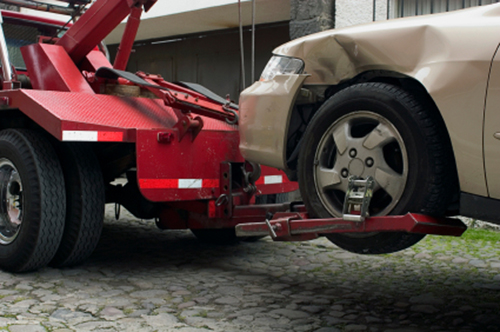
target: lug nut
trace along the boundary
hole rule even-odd
[[[374,164],[374,160],[371,158],[367,158],[365,162],[367,167],[372,167]]]
[[[347,178],[349,174],[348,170],[345,168],[343,170],[342,168],[341,175],[342,177]]]
[[[349,156],[353,158],[355,158],[357,154],[357,153],[356,149],[351,149],[349,152]]]

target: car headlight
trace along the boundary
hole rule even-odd
[[[304,63],[301,59],[289,57],[281,56],[273,56],[269,61],[264,70],[261,76],[261,81],[265,81],[273,79],[276,75],[289,74],[298,74],[302,72],[304,68]]]

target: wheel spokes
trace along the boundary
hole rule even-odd
[[[389,194],[393,200],[397,198],[400,194],[405,185],[405,177],[388,167],[378,167],[375,171],[375,179],[379,187],[381,188]]]
[[[322,167],[317,167],[317,180],[320,188],[324,191],[334,189],[341,189],[343,181],[338,173],[335,169],[330,169]]]
[[[374,148],[378,148],[382,149],[386,144],[397,139],[394,134],[385,124],[380,123],[368,134],[363,142],[364,147],[369,150],[373,150]]]
[[[0,162],[1,166],[0,171],[0,243],[7,244],[13,241],[17,235],[22,221],[22,196],[21,198],[22,189],[21,178],[11,162],[3,158]]]
[[[333,138],[337,151],[338,155],[343,155],[347,149],[349,141],[352,137],[350,133],[351,129],[351,126],[349,122],[345,122],[340,126],[333,131]]]
[[[408,171],[406,150],[402,139],[397,129],[392,123],[382,116],[373,112],[363,110],[350,113],[337,120],[324,134],[317,146],[314,165],[315,185],[318,195],[326,209],[333,215],[341,214],[344,197],[348,187],[348,178],[353,175],[364,179],[370,176],[375,179],[374,192],[375,198],[372,203],[371,209],[374,214],[379,215],[388,214],[402,197],[406,183]]]

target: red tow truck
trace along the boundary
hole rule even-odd
[[[105,202],[122,205],[139,218],[155,218],[157,226],[163,229],[190,229],[201,239],[230,240],[237,236],[253,237],[271,235],[276,240],[306,240],[334,232],[407,231],[412,232],[459,235],[465,230],[464,224],[415,215],[367,218],[359,211],[360,218],[328,219],[310,219],[302,205],[293,203],[269,204],[275,195],[296,190],[297,184],[289,181],[282,171],[246,162],[238,151],[238,106],[195,84],[172,84],[157,75],[125,72],[142,12],[150,10],[157,0],[97,0],[88,8],[89,0],[61,0],[64,6],[19,0],[2,0],[0,2],[78,16],[74,23],[66,25],[47,19],[9,11],[1,11],[0,47],[1,71],[0,113],[0,268],[14,272],[31,271],[47,265],[55,267],[71,266],[82,262],[93,252],[101,233]],[[113,65],[107,58],[100,42],[128,16],[126,28]],[[112,183],[124,173],[128,180],[126,186]]]

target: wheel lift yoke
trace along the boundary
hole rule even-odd
[[[270,235],[276,241],[298,241],[311,240],[326,234],[337,233],[399,232],[455,236],[461,236],[468,227],[458,219],[435,217],[413,213],[408,213],[404,215],[397,215],[368,217],[368,210],[374,182],[372,178],[362,179],[354,176],[349,179],[349,189],[346,194],[342,218],[311,218],[306,211],[304,206],[291,203],[288,212],[268,213],[265,222],[243,223],[236,226],[236,235],[241,237],[250,236],[261,236]]]

